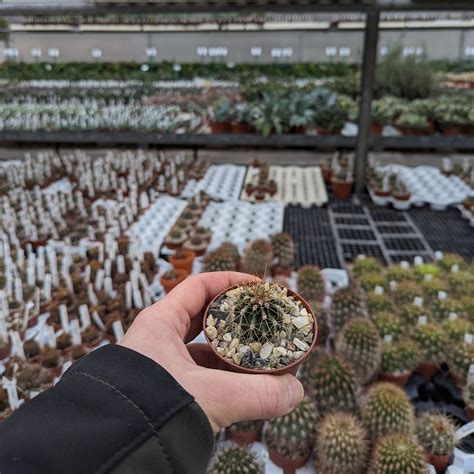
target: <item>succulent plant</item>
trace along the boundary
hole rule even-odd
[[[474,322],[474,295],[466,295],[462,297],[461,296],[460,303],[464,309],[464,313],[466,317],[467,318],[472,322]]]
[[[294,242],[290,234],[283,232],[282,233],[274,234],[271,238],[271,242],[273,247],[274,265],[276,267],[284,269],[289,269],[293,267],[294,259]]]
[[[375,287],[379,286],[387,290],[387,281],[385,277],[380,273],[370,272],[372,273],[365,273],[360,276],[358,280],[359,284],[365,291],[369,292],[374,291]]]
[[[390,265],[387,270],[387,281],[394,281],[399,282],[413,280],[414,278],[414,274],[410,269],[402,267],[401,265]]]
[[[254,453],[247,448],[239,446],[229,443],[218,452],[216,457],[210,468],[210,473],[215,474],[263,474],[264,470],[264,464],[258,460]]]
[[[473,381],[469,381],[463,391],[463,398],[466,406],[472,409],[474,408],[474,383]]]
[[[422,292],[415,296],[420,296],[422,293],[424,297],[425,295],[427,302],[434,298],[437,298],[440,291],[447,291],[447,286],[445,282],[439,278],[434,278],[430,280],[425,280],[420,283],[421,288]]]
[[[461,302],[457,299],[449,298],[441,299],[435,298],[432,302],[431,308],[431,312],[433,316],[436,320],[441,321],[448,319],[451,313],[455,313],[459,316],[464,315],[464,309]]]
[[[352,414],[340,412],[328,414],[317,428],[315,449],[316,455],[316,471],[326,474],[362,474],[365,470],[368,451],[368,446],[365,429],[356,417]]]
[[[265,437],[269,449],[275,451],[287,458],[292,459],[309,456],[314,444],[314,432],[316,416],[316,411],[313,402],[306,397],[295,407],[293,411],[286,415],[272,419],[268,422],[268,426]]]
[[[379,383],[371,388],[368,393],[362,411],[362,417],[368,433],[372,441],[375,441],[382,437],[392,433],[407,434],[413,434],[415,420],[413,408],[407,396],[403,390],[394,384],[388,383]]]
[[[380,439],[373,451],[370,469],[370,472],[374,474],[422,474],[426,473],[426,463],[423,449],[416,441],[413,437],[405,434],[394,434]]]
[[[445,332],[450,342],[463,342],[465,334],[474,334],[474,325],[469,321],[465,319],[461,318],[451,319],[445,320],[442,324],[442,328]]]
[[[412,333],[415,329],[418,322],[420,316],[425,316],[429,319],[431,315],[427,308],[418,306],[414,304],[410,304],[402,306],[400,313],[400,321],[401,319],[403,329],[406,334]]]
[[[450,272],[453,266],[456,265],[460,268],[462,268],[465,264],[465,262],[463,258],[459,255],[452,253],[446,253],[441,259],[437,261],[437,265],[444,271],[446,272]]]
[[[419,285],[415,282],[410,280],[405,280],[398,283],[396,289],[393,293],[393,298],[397,304],[403,304],[412,303],[415,297],[423,294],[422,290]]]
[[[318,414],[323,415],[332,411],[343,411],[353,413],[358,412],[357,397],[357,386],[355,380],[355,375],[352,367],[340,357],[336,355],[318,354],[318,360],[315,361],[312,367],[306,369],[305,375],[306,389],[308,393],[315,402]]]
[[[356,276],[360,276],[365,273],[381,272],[382,268],[380,261],[372,257],[368,257],[364,258],[359,258],[354,262],[352,267],[352,271]]]
[[[422,414],[417,421],[417,427],[416,431],[418,439],[428,454],[438,456],[449,456],[453,453],[456,442],[455,437],[456,427],[449,417],[440,413],[432,413],[428,412]]]
[[[416,342],[406,338],[392,343],[384,343],[382,351],[381,372],[385,374],[396,375],[394,376],[401,375],[414,370],[420,361],[421,357],[421,352]]]
[[[205,255],[203,262],[203,272],[229,271],[235,271],[236,267],[235,262],[231,255],[228,254],[219,250],[216,250]]]
[[[418,265],[414,267],[414,273],[416,277],[419,281],[424,281],[426,276],[427,275],[431,275],[433,278],[439,276],[441,272],[440,271],[439,266],[438,268],[435,264],[431,264],[428,263],[424,264]]]
[[[377,329],[369,319],[363,318],[356,318],[347,322],[343,327],[337,339],[336,347],[339,352],[353,368],[359,383],[364,384],[368,383],[377,372],[381,359],[381,349],[382,343]]]
[[[448,340],[446,334],[438,324],[430,323],[423,325],[418,325],[413,333],[413,338],[418,344],[421,350],[423,362],[437,364],[444,362]]]
[[[381,338],[383,338],[389,334],[395,340],[402,334],[403,330],[401,321],[399,317],[395,314],[391,312],[386,311],[382,311],[371,315],[371,319],[378,331]]]
[[[263,420],[248,420],[239,422],[231,424],[229,427],[225,428],[230,431],[244,431],[242,432],[256,431],[262,429],[264,422]]]
[[[360,294],[357,290],[350,288],[342,288],[344,289],[339,289],[334,293],[332,298],[331,313],[332,324],[336,333],[343,327],[346,322],[353,318],[363,316],[362,302]]]
[[[467,377],[470,365],[474,363],[474,344],[466,342],[460,343],[462,344],[457,343],[451,344],[447,351],[448,366],[449,364],[450,369],[456,376],[460,381],[465,381]]]
[[[234,261],[236,266],[238,267],[240,262],[240,254],[238,249],[237,246],[230,242],[224,242],[219,246],[217,250],[220,252],[230,256]]]
[[[269,241],[262,239],[252,241],[246,249],[243,256],[242,263],[243,270],[248,273],[262,278],[269,274],[273,259],[273,252],[271,244]]]
[[[297,285],[298,291],[302,296],[308,300],[312,300],[321,302],[324,298],[325,288],[323,279],[320,271],[318,267],[310,265],[306,265],[299,269],[297,275]]]
[[[317,343],[321,345],[325,343],[330,334],[328,324],[328,317],[327,313],[322,304],[316,301],[310,301],[309,303],[315,313],[318,325]]]
[[[366,302],[368,311],[370,315],[377,312],[388,311],[394,311],[394,305],[392,299],[385,293],[379,294],[374,292],[366,293]]]
[[[465,296],[472,295],[472,289],[474,285],[474,273],[466,271],[460,271],[458,272],[450,273],[448,276],[448,284],[450,289],[450,293],[457,296]]]

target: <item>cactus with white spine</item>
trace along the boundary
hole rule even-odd
[[[254,453],[247,448],[229,443],[218,452],[214,461],[211,465],[210,470],[210,474],[264,474],[264,466],[263,462],[259,461]]]
[[[455,433],[457,428],[450,418],[444,414],[427,412],[422,414],[417,421],[417,425],[416,434],[421,444],[429,455],[442,456],[451,456],[454,450],[456,443]]]
[[[345,323],[351,319],[358,317],[363,316],[362,300],[360,294],[357,290],[348,287],[348,288],[339,289],[332,295],[331,316],[332,324],[335,332],[338,333]]]

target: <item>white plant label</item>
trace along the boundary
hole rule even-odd
[[[417,266],[422,265],[424,262],[423,258],[420,256],[415,256],[414,259],[414,265]]]
[[[59,306],[59,314],[60,318],[61,326],[65,332],[69,332],[69,324],[70,326],[69,320],[69,316],[68,314],[66,305],[63,304]]]
[[[122,339],[124,335],[123,327],[121,321],[119,320],[112,322],[112,327],[115,339],[118,344]]]
[[[79,320],[77,319],[73,319],[70,324],[70,332],[73,345],[80,345],[81,343],[81,334],[79,324]]]
[[[384,288],[380,286],[376,286],[374,289],[374,293],[377,295],[382,295],[384,292]]]
[[[468,344],[472,344],[473,340],[473,335],[471,334],[465,334],[464,337],[464,342]]]
[[[46,325],[45,330],[45,334],[46,336],[45,345],[52,348],[56,348],[56,336],[55,331],[53,326]]]
[[[472,383],[474,380],[474,364],[471,364],[469,367],[467,378],[467,381],[468,385]]]
[[[427,282],[432,281],[433,279],[433,275],[431,274],[427,274],[424,276],[424,280]]]
[[[14,289],[15,293],[15,300],[18,302],[23,302],[23,293],[22,282],[20,278],[16,278],[15,281],[15,285]]]
[[[458,441],[471,434],[474,433],[474,421],[471,421],[456,431],[454,435],[454,436],[457,442]]]
[[[415,306],[422,307],[423,305],[423,298],[418,296],[417,295],[414,299],[413,303]]]
[[[23,345],[19,334],[18,331],[11,331],[10,334],[11,344],[12,342],[11,354],[12,356],[16,356],[22,359],[26,359],[25,354],[23,349]]]
[[[392,280],[390,281],[389,282],[389,287],[391,291],[396,291],[397,287],[398,287],[398,285],[397,281]]]
[[[99,329],[104,330],[105,330],[105,326],[100,317],[96,311],[93,311],[92,315],[92,319],[98,327]]]
[[[117,268],[117,272],[121,274],[124,273],[125,273],[125,265],[124,256],[122,255],[118,255],[116,260]]]
[[[104,266],[105,276],[110,277],[111,275],[111,261],[110,259],[106,259],[104,263]]]
[[[408,270],[410,267],[410,263],[407,261],[401,261],[400,263],[400,267],[403,269]]]
[[[452,321],[456,320],[458,317],[457,313],[453,312],[449,313],[449,320]]]
[[[3,388],[7,391],[8,401],[9,399],[9,404],[12,410],[18,409],[21,403],[18,397],[17,389],[15,380],[10,380],[5,377],[2,377],[2,382]]]
[[[439,260],[443,259],[444,255],[445,254],[441,251],[436,251],[435,254],[435,260],[439,261]]]
[[[134,307],[138,309],[142,309],[144,306],[142,296],[140,290],[137,289],[133,291],[133,301]]]
[[[51,299],[51,294],[52,278],[50,273],[46,273],[48,274],[45,274],[43,285],[43,290],[45,299],[47,300]]]
[[[93,287],[91,283],[89,283],[88,286],[88,295],[89,303],[94,306],[98,304],[98,300],[93,289]]]
[[[97,270],[95,281],[95,285],[94,285],[96,290],[99,291],[102,289],[105,275],[105,271],[102,269],[98,269],[100,270]]]
[[[426,325],[427,323],[427,316],[425,315],[420,315],[418,319],[418,326]]]
[[[441,300],[445,300],[447,297],[447,292],[443,291],[439,291],[438,294],[438,299]]]
[[[451,267],[451,272],[454,273],[460,272],[459,271],[459,265],[455,264]]]
[[[91,325],[91,322],[89,310],[87,305],[85,304],[84,304],[79,307],[79,314],[81,322],[81,329],[83,330]]]
[[[393,336],[390,334],[388,334],[384,336],[384,342],[388,343],[392,343],[393,339]]]

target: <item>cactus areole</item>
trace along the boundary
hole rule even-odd
[[[287,288],[274,283],[254,282],[230,287],[219,294],[208,304],[203,323],[205,335],[215,355],[232,371],[246,373],[270,373],[275,374],[296,373],[297,368],[311,351],[316,341],[317,333],[317,325],[314,313],[310,305],[301,297]]]

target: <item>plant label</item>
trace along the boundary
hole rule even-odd
[[[83,330],[91,325],[90,315],[88,307],[85,303],[79,307],[79,312],[81,323],[81,329]]]
[[[422,307],[423,305],[423,301],[424,301],[422,297],[418,296],[417,295],[414,299],[413,303],[415,306]]]
[[[415,256],[414,259],[414,265],[417,266],[422,265],[424,262],[423,257],[419,256]]]
[[[389,287],[391,291],[396,291],[396,290],[398,286],[398,285],[397,281],[393,280],[389,281]]]
[[[464,337],[464,342],[468,344],[472,344],[473,340],[473,335],[471,334],[465,334]]]
[[[23,349],[23,345],[19,334],[18,331],[11,331],[10,334],[11,344],[12,342],[11,354],[12,356],[16,356],[22,359],[26,359],[25,354]]]
[[[424,281],[429,282],[433,280],[433,275],[431,274],[426,274],[424,277]]]
[[[61,325],[63,329],[65,332],[69,332],[69,316],[68,314],[66,305],[63,304],[59,306],[59,313]]]
[[[390,334],[386,334],[384,337],[384,342],[387,343],[392,343],[393,339],[393,336]]]
[[[410,267],[410,263],[407,261],[401,261],[400,263],[400,267],[403,269],[408,270]]]
[[[457,313],[453,312],[450,312],[449,315],[449,320],[452,321],[456,320],[458,317]]]
[[[121,321],[119,320],[112,322],[112,327],[117,344],[118,343],[121,341],[124,335],[123,327]]]
[[[451,272],[454,273],[460,272],[459,271],[459,265],[455,264],[451,267]]]
[[[438,261],[442,259],[443,259],[444,255],[445,254],[441,251],[436,251],[434,255],[435,255],[435,260]]]
[[[377,295],[382,295],[384,292],[384,288],[380,286],[376,286],[374,289],[374,293]]]
[[[427,317],[426,315],[422,315],[420,316],[419,316],[417,324],[419,325],[417,326],[422,326],[427,324]]]
[[[459,441],[467,436],[468,436],[473,433],[474,433],[474,421],[471,421],[456,431],[454,436],[457,441]]]
[[[441,300],[445,300],[447,297],[447,293],[444,291],[439,291],[438,294],[438,299]]]

